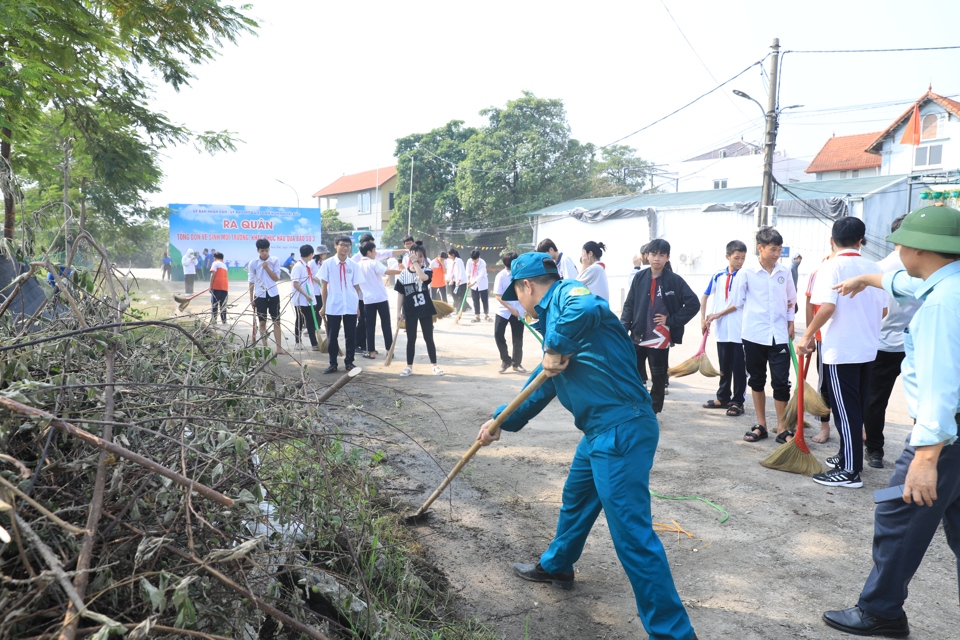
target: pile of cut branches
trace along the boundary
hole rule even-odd
[[[104,255],[96,270],[56,276],[59,291],[29,324],[0,314],[0,584],[0,638],[158,637],[227,638],[403,638],[460,637],[445,631],[444,582],[407,551],[409,541],[381,505],[365,468],[370,456],[347,443],[337,429],[339,408],[323,404],[331,394],[313,385],[302,367],[299,380],[280,377],[272,366],[272,352],[195,320],[145,320],[130,309],[132,279],[116,272]]]

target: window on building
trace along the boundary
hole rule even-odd
[[[840,174],[840,179],[846,179],[847,177],[847,171],[845,170],[839,172]]]
[[[938,114],[926,114],[921,121],[921,140],[927,140],[936,139],[938,136],[938,127],[939,119]]]
[[[358,193],[358,213],[370,213],[371,211],[370,192],[363,193]]]
[[[859,176],[859,170],[852,170],[851,173],[851,178],[858,178]]]
[[[727,189],[727,179],[717,179],[719,180],[714,180],[713,185],[713,189]]]
[[[933,166],[942,164],[942,145],[930,145],[917,147],[915,154],[915,166]]]
[[[388,211],[392,211],[394,210],[395,200],[395,193],[393,192],[388,192]]]
[[[724,158],[727,157],[727,152],[725,149],[721,149],[719,152],[719,156],[720,158]]]

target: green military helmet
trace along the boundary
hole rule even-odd
[[[960,211],[940,203],[916,209],[904,218],[899,228],[885,239],[889,242],[916,249],[952,254],[960,254]]]

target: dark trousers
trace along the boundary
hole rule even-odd
[[[194,283],[196,278],[196,274],[184,274],[184,290],[186,294],[192,294],[194,289]]]
[[[447,297],[446,286],[442,287],[432,287],[431,290],[432,299],[436,300],[441,299],[445,302],[447,301]]]
[[[943,447],[937,464],[938,474],[936,489],[937,497],[932,507],[906,503],[899,499],[879,503],[876,508],[873,547],[874,566],[867,579],[857,605],[869,614],[889,618],[896,618],[902,615],[909,585],[935,533],[942,521],[947,542],[956,557],[960,561],[960,446],[952,445]],[[909,435],[905,447],[896,464],[896,468],[887,486],[903,485],[909,466],[915,456],[915,448],[909,444]]]
[[[483,311],[484,315],[489,315],[488,290],[471,290],[473,304],[476,315],[480,316],[480,307],[482,302]]]
[[[388,352],[392,345],[392,328],[390,314],[390,306],[388,301],[384,301],[378,303],[364,304],[365,324],[366,333],[365,336],[365,342],[368,351],[376,351],[375,335],[377,316],[379,314],[381,329],[385,348]]]
[[[328,348],[330,366],[336,366],[338,362],[339,348],[338,339],[342,323],[346,343],[345,350],[344,364],[349,367],[353,365],[355,356],[356,344],[356,333],[357,315],[352,314],[339,316],[327,314]]]
[[[296,310],[295,325],[294,329],[295,333],[295,343],[300,345],[303,328],[307,331],[311,346],[318,346],[317,333],[317,329],[319,323],[315,309],[309,306],[295,306]]]
[[[524,328],[520,318],[512,315],[505,319],[498,314],[495,318],[494,336],[496,345],[499,351],[502,364],[517,367],[521,365],[523,353],[523,332]],[[511,329],[513,354],[512,359],[508,349],[505,335],[508,324]]]
[[[412,367],[415,354],[415,349],[417,337],[417,327],[419,323],[422,330],[423,338],[426,344],[429,358],[432,365],[437,363],[436,349],[433,337],[433,319],[431,315],[417,319],[411,319],[407,318],[405,323],[406,329],[407,343],[406,347],[407,365]]]
[[[835,419],[835,424],[840,437],[840,466],[848,472],[859,473],[863,465],[863,424],[864,406],[869,388],[872,362],[852,364],[824,365],[824,370],[829,380],[831,393],[831,406]]]
[[[789,350],[787,344],[778,344],[764,345],[744,340],[743,345],[746,369],[749,377],[748,384],[752,391],[765,392],[767,366],[769,365],[774,401],[788,402],[790,398],[790,383],[789,379],[790,359]]]
[[[816,340],[817,356],[817,364],[819,384],[819,392],[822,398],[828,407],[832,406],[830,398],[830,386],[828,377],[825,372],[822,360],[822,342]],[[825,416],[820,416],[820,422],[825,423],[830,421],[830,413]]]
[[[634,344],[637,360],[637,364],[640,377],[644,385],[648,383],[646,348]]]
[[[218,309],[222,322],[225,322],[227,317],[226,306],[228,291],[224,290],[211,290],[212,314],[212,318],[215,323],[217,319]]]
[[[655,413],[660,413],[663,407],[667,380],[667,371],[669,367],[669,348],[663,349],[657,349],[637,346],[636,349],[637,353],[644,352],[645,358],[650,367],[651,383],[650,395],[652,400],[653,408]]]
[[[459,312],[462,304],[463,306],[464,312],[469,312],[470,308],[464,301],[468,290],[465,284],[462,284],[458,286],[455,285],[452,293],[455,309]]]
[[[732,403],[743,407],[745,401],[746,381],[746,372],[743,345],[739,343],[727,342],[717,342],[719,368],[721,373],[717,395],[717,401],[722,404]]]
[[[905,356],[905,352],[894,352],[878,351],[871,374],[871,378],[864,415],[864,428],[866,432],[866,439],[865,443],[868,453],[878,453],[882,458],[884,451],[884,435],[885,413],[895,382],[901,371],[902,362]]]
[[[356,331],[356,350],[367,351],[367,339],[365,305],[363,300],[359,300],[358,309]]]

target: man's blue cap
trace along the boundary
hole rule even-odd
[[[519,280],[532,278],[548,274],[559,274],[556,263],[548,254],[539,252],[529,252],[521,255],[511,263],[511,284],[501,296],[504,301],[518,301],[514,284]]]

